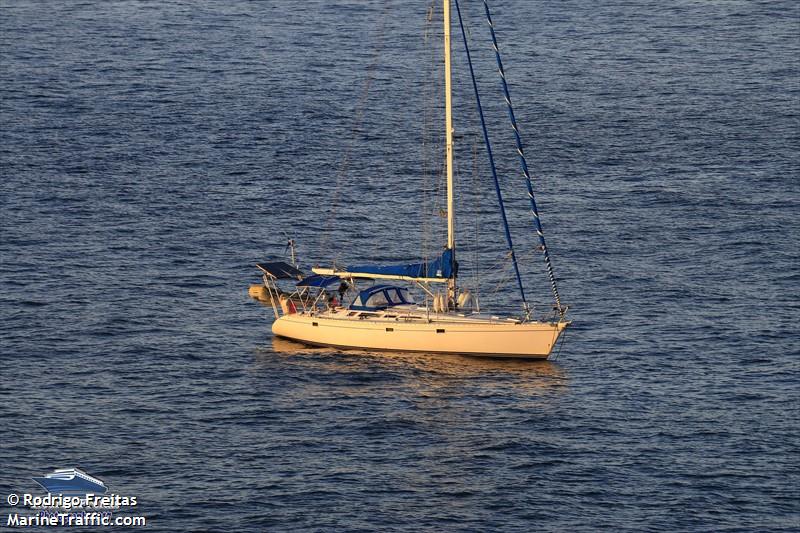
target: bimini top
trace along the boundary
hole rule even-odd
[[[295,267],[284,262],[278,261],[279,262],[261,263],[255,265],[266,274],[276,279],[302,279],[303,273]]]
[[[382,284],[370,287],[361,291],[353,302],[348,308],[353,310],[376,311],[385,309],[392,306],[415,303],[405,288]]]

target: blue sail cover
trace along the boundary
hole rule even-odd
[[[433,260],[426,263],[417,263],[402,265],[381,266],[367,265],[347,266],[346,271],[353,274],[363,273],[370,274],[400,276],[415,278],[452,278],[457,272],[457,265],[454,269],[453,253],[452,250],[448,249],[443,252],[441,256]]]

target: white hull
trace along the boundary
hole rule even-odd
[[[347,310],[310,314],[301,313],[281,316],[273,322],[272,330],[275,335],[314,345],[378,350],[463,354],[477,356],[545,359],[549,356],[561,333],[569,323],[530,322],[522,323],[518,321],[448,314],[415,317],[401,316],[376,316],[365,318],[349,316]]]

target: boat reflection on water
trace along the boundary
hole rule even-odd
[[[314,356],[314,364],[323,365],[328,364],[335,365],[337,370],[341,372],[344,361],[352,362],[353,358],[360,358],[365,363],[392,366],[400,365],[421,371],[463,378],[494,376],[498,377],[525,378],[524,382],[527,386],[540,387],[567,386],[568,379],[564,369],[556,363],[548,360],[517,359],[477,357],[455,354],[394,352],[388,351],[346,350],[330,347],[315,347],[280,337],[272,337],[272,353],[304,359],[308,356]],[[517,380],[513,380],[516,387],[522,383]]]

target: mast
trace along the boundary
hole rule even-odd
[[[452,251],[453,268],[455,265],[455,221],[453,188],[453,141],[452,108],[451,65],[451,33],[450,0],[443,0],[444,40],[445,92],[445,111],[446,155],[447,199],[447,225],[448,233],[447,248]],[[448,282],[448,301],[455,305],[456,299],[456,291],[455,268],[453,276]]]

